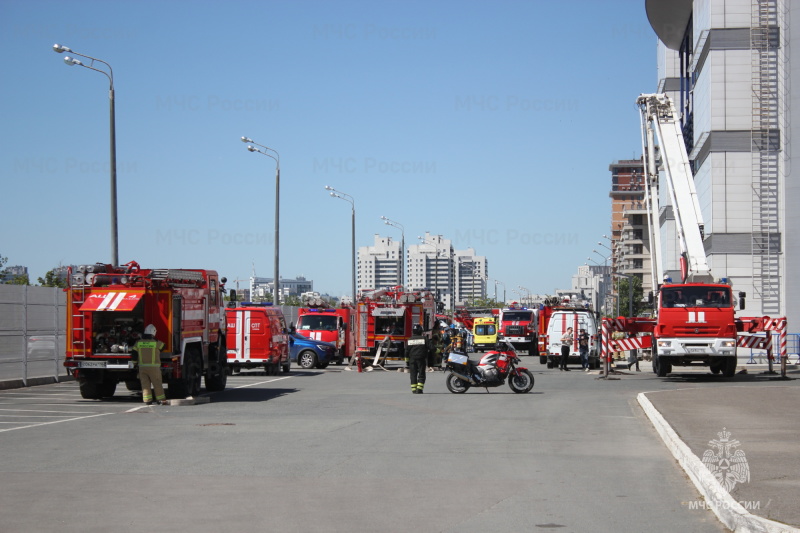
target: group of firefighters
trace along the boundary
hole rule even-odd
[[[421,325],[415,325],[412,336],[406,343],[405,359],[410,373],[411,390],[412,394],[422,394],[426,378],[426,372],[442,368],[445,356],[452,351],[464,351],[467,343],[468,334],[467,330],[457,328],[453,325],[443,328],[437,323],[428,337],[424,331]]]

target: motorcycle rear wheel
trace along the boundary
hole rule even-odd
[[[527,393],[534,387],[534,378],[531,372],[526,369],[520,369],[518,375],[510,374],[508,382],[509,386],[514,393]]]
[[[456,394],[464,393],[470,388],[470,384],[458,376],[452,373],[449,373],[446,378],[446,385],[448,389],[452,393],[458,393]]]

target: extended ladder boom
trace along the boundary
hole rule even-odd
[[[660,261],[660,240],[657,235],[658,206],[657,191],[658,179],[653,131],[657,135],[660,149],[661,163],[673,207],[681,255],[680,262],[682,282],[713,282],[703,243],[703,220],[698,201],[694,180],[684,142],[679,119],[672,102],[666,94],[643,94],[636,100],[642,114],[642,126],[643,148],[647,175],[647,195],[651,232],[651,247],[654,251],[654,265],[658,277],[654,277],[653,284],[658,283],[662,276]]]

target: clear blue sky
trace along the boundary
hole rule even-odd
[[[281,158],[281,276],[314,279],[315,289],[339,296],[350,292],[350,205],[327,195],[325,184],[354,196],[356,204],[356,246],[371,245],[376,232],[399,239],[400,231],[381,223],[382,214],[404,225],[407,246],[427,231],[451,239],[456,249],[472,248],[489,259],[489,276],[504,282],[509,292],[521,285],[538,294],[568,287],[577,267],[583,264],[602,235],[610,233],[609,162],[641,155],[637,95],[656,90],[656,38],[647,22],[643,1],[507,2],[408,1],[116,2],[3,0],[0,4],[0,43],[4,52],[0,129],[2,183],[0,253],[12,265],[28,265],[32,281],[57,265],[110,261],[108,81],[101,74],[66,64],[51,48],[55,42],[112,64],[115,79],[120,261],[136,260],[144,267],[211,268],[232,280],[273,275],[274,161],[246,151],[241,135],[278,150]]]

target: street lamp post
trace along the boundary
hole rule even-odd
[[[356,268],[355,233],[355,207],[354,198],[348,194],[337,190],[329,186],[325,186],[325,190],[329,191],[331,197],[338,198],[350,203],[351,205],[351,256],[352,266],[351,270],[352,277],[351,281],[352,285],[352,301],[354,305],[356,301]]]
[[[497,301],[497,285],[498,283],[502,285],[503,287],[503,299],[501,307],[505,307],[506,297],[506,286],[504,282],[498,280],[494,280],[495,284],[495,301]]]
[[[599,301],[595,303],[596,311],[602,315],[603,309],[606,305],[606,301],[607,297],[606,293],[607,289],[606,274],[606,266],[599,263],[590,257],[587,257],[587,261],[590,261],[596,265],[603,268],[600,278],[602,286],[602,291],[600,291],[600,287],[598,285],[598,297]]]
[[[91,64],[87,65],[78,60],[68,56],[64,56],[64,62],[71,67],[76,65],[99,72],[107,77],[109,81],[110,123],[110,176],[111,228],[112,264],[115,266],[119,265],[118,242],[117,201],[116,166],[115,116],[115,106],[113,72],[112,67],[107,62],[93,57],[78,53],[65,46],[58,44],[53,44],[53,50],[60,54],[66,52],[91,60]],[[95,62],[101,63],[107,67],[108,72],[94,66]]]
[[[280,158],[279,154],[275,149],[256,143],[252,139],[245,137],[241,137],[241,141],[248,144],[247,149],[251,152],[255,152],[271,158],[276,161],[275,194],[275,211],[274,234],[274,271],[273,294],[273,305],[280,305],[280,285],[279,262],[279,237],[280,233],[279,224],[280,194]],[[260,146],[263,150],[258,149],[254,146]],[[274,152],[274,156],[266,151]]]
[[[398,222],[392,220],[384,216],[381,216],[381,220],[383,220],[385,224],[396,228],[401,230],[401,240],[400,263],[398,271],[399,275],[399,284],[405,287],[404,265],[405,263],[404,255],[405,251],[404,230],[404,226]]]
[[[532,302],[532,296],[530,290],[522,286],[519,286],[519,289],[523,291],[527,294],[527,298],[528,304],[526,304],[530,306]],[[525,300],[523,297],[523,302],[525,302]]]
[[[608,266],[607,261],[608,263],[608,257],[601,254],[597,250],[593,249],[592,252],[597,254],[604,260],[603,271],[604,286],[603,289],[603,306],[607,308],[607,302],[608,292],[605,280],[607,273]]]

